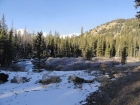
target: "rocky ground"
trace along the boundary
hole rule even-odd
[[[102,84],[100,85],[98,90],[92,93],[90,91],[90,95],[86,95],[89,96],[85,99],[87,100],[81,101],[81,104],[84,105],[140,105],[140,75],[140,60],[135,58],[127,58],[127,62],[124,66],[120,64],[121,60],[120,58],[94,58],[90,61],[88,61],[82,58],[51,58],[46,60],[47,67],[45,68],[52,68],[49,70],[58,70],[58,71],[55,72],[60,72],[59,70],[63,70],[63,72],[70,72],[71,70],[78,71],[81,69],[86,69],[87,73],[93,76],[95,76],[95,79],[94,80]],[[21,63],[23,62],[18,63],[18,65],[23,65],[27,68],[23,68],[25,69],[25,71],[31,72],[35,70],[34,67],[31,62],[28,62],[24,61],[26,62]],[[17,69],[19,70],[19,66],[18,68],[14,66],[12,66],[13,70]],[[102,68],[101,64],[105,64],[107,66],[102,66],[106,68]],[[94,74],[92,74],[92,71],[94,71]],[[21,72],[23,70],[21,69],[20,69]],[[25,63],[26,65],[23,64]],[[84,66],[85,68],[82,67]]]
[[[113,76],[116,76],[116,80],[112,81],[104,82],[102,82],[102,84],[99,88],[99,90],[93,93],[91,93],[89,97],[87,97],[86,101],[89,102],[85,105],[140,105],[140,71],[140,63],[138,59],[134,59],[133,57],[132,61],[130,57],[127,62],[127,64],[118,66],[117,67],[107,68],[106,71],[112,71]]]

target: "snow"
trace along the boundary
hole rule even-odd
[[[64,35],[59,36],[62,38],[71,37],[69,38],[81,35],[78,33],[70,33],[72,34]]]
[[[24,63],[22,62],[18,63],[20,64],[24,64],[27,66],[28,70],[27,72],[16,72],[4,71],[0,71],[9,74],[8,82],[4,83],[5,84],[0,84],[0,105],[43,105],[80,105],[87,102],[83,102],[90,93],[95,91],[98,90],[98,86],[101,84],[97,82],[96,81],[92,83],[83,83],[81,89],[72,82],[69,83],[68,80],[67,80],[70,75],[74,74],[85,79],[91,79],[95,78],[94,76],[89,74],[86,70],[74,71],[44,71],[40,73],[35,73],[31,71],[32,65],[33,64],[29,61],[25,61]],[[47,73],[48,75],[59,76],[63,80],[59,83],[54,83],[46,85],[43,85],[40,83],[35,84],[36,81],[42,78],[43,73],[44,74]],[[15,76],[31,78],[29,82],[23,83],[18,84],[12,83],[10,81]],[[78,103],[81,102],[83,103]]]
[[[28,72],[30,71],[31,73],[33,65],[32,64],[31,60],[27,59],[22,60],[24,61],[19,61],[18,64],[20,66],[24,66],[25,67],[25,71],[29,71]]]
[[[25,31],[26,30],[27,35],[29,32],[28,30],[25,29],[17,29],[16,31],[18,35],[19,31],[21,35],[23,35]]]

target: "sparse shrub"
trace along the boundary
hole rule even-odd
[[[122,52],[121,63],[122,65],[126,64],[127,59],[126,48],[127,47],[124,47]]]
[[[98,60],[98,58],[95,58],[91,60],[85,60],[85,59],[81,57],[75,58],[71,57],[71,58],[66,57],[60,58],[51,58],[51,57],[47,60],[46,61],[44,67],[46,70],[86,70],[90,68],[92,68],[96,69],[96,70],[100,68],[100,65],[101,61],[104,62],[106,61],[105,66],[106,64],[106,68],[110,67],[111,66],[111,62],[110,61],[104,60],[100,60],[101,58]],[[115,64],[118,64],[114,62],[112,62]]]
[[[88,49],[86,53],[86,58],[87,60],[91,60],[92,58],[92,51]]]

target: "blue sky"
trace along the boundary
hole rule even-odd
[[[0,14],[1,18],[3,14],[5,15],[6,23],[7,24],[9,29],[11,28],[11,24],[13,19],[15,29],[24,29],[25,27],[31,32],[35,31],[36,32],[41,31],[46,32],[50,32],[51,29],[52,33],[56,31],[58,31],[61,35],[65,34],[76,33],[80,33],[81,27],[83,27],[84,31],[84,32],[89,30],[99,25],[110,21],[115,19],[122,18],[126,18],[126,19],[130,18],[134,18],[137,10],[134,7],[134,0],[0,0]]]

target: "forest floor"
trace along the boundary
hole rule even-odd
[[[115,66],[117,67],[107,68],[106,71],[109,69],[110,69],[118,75],[119,75],[117,79],[116,80],[104,83],[102,83],[102,84],[96,92],[90,94],[90,96],[88,96],[86,100],[88,104],[85,105],[140,105],[140,71],[140,63],[139,59],[133,58],[128,58],[127,60],[127,64],[123,65]]]

